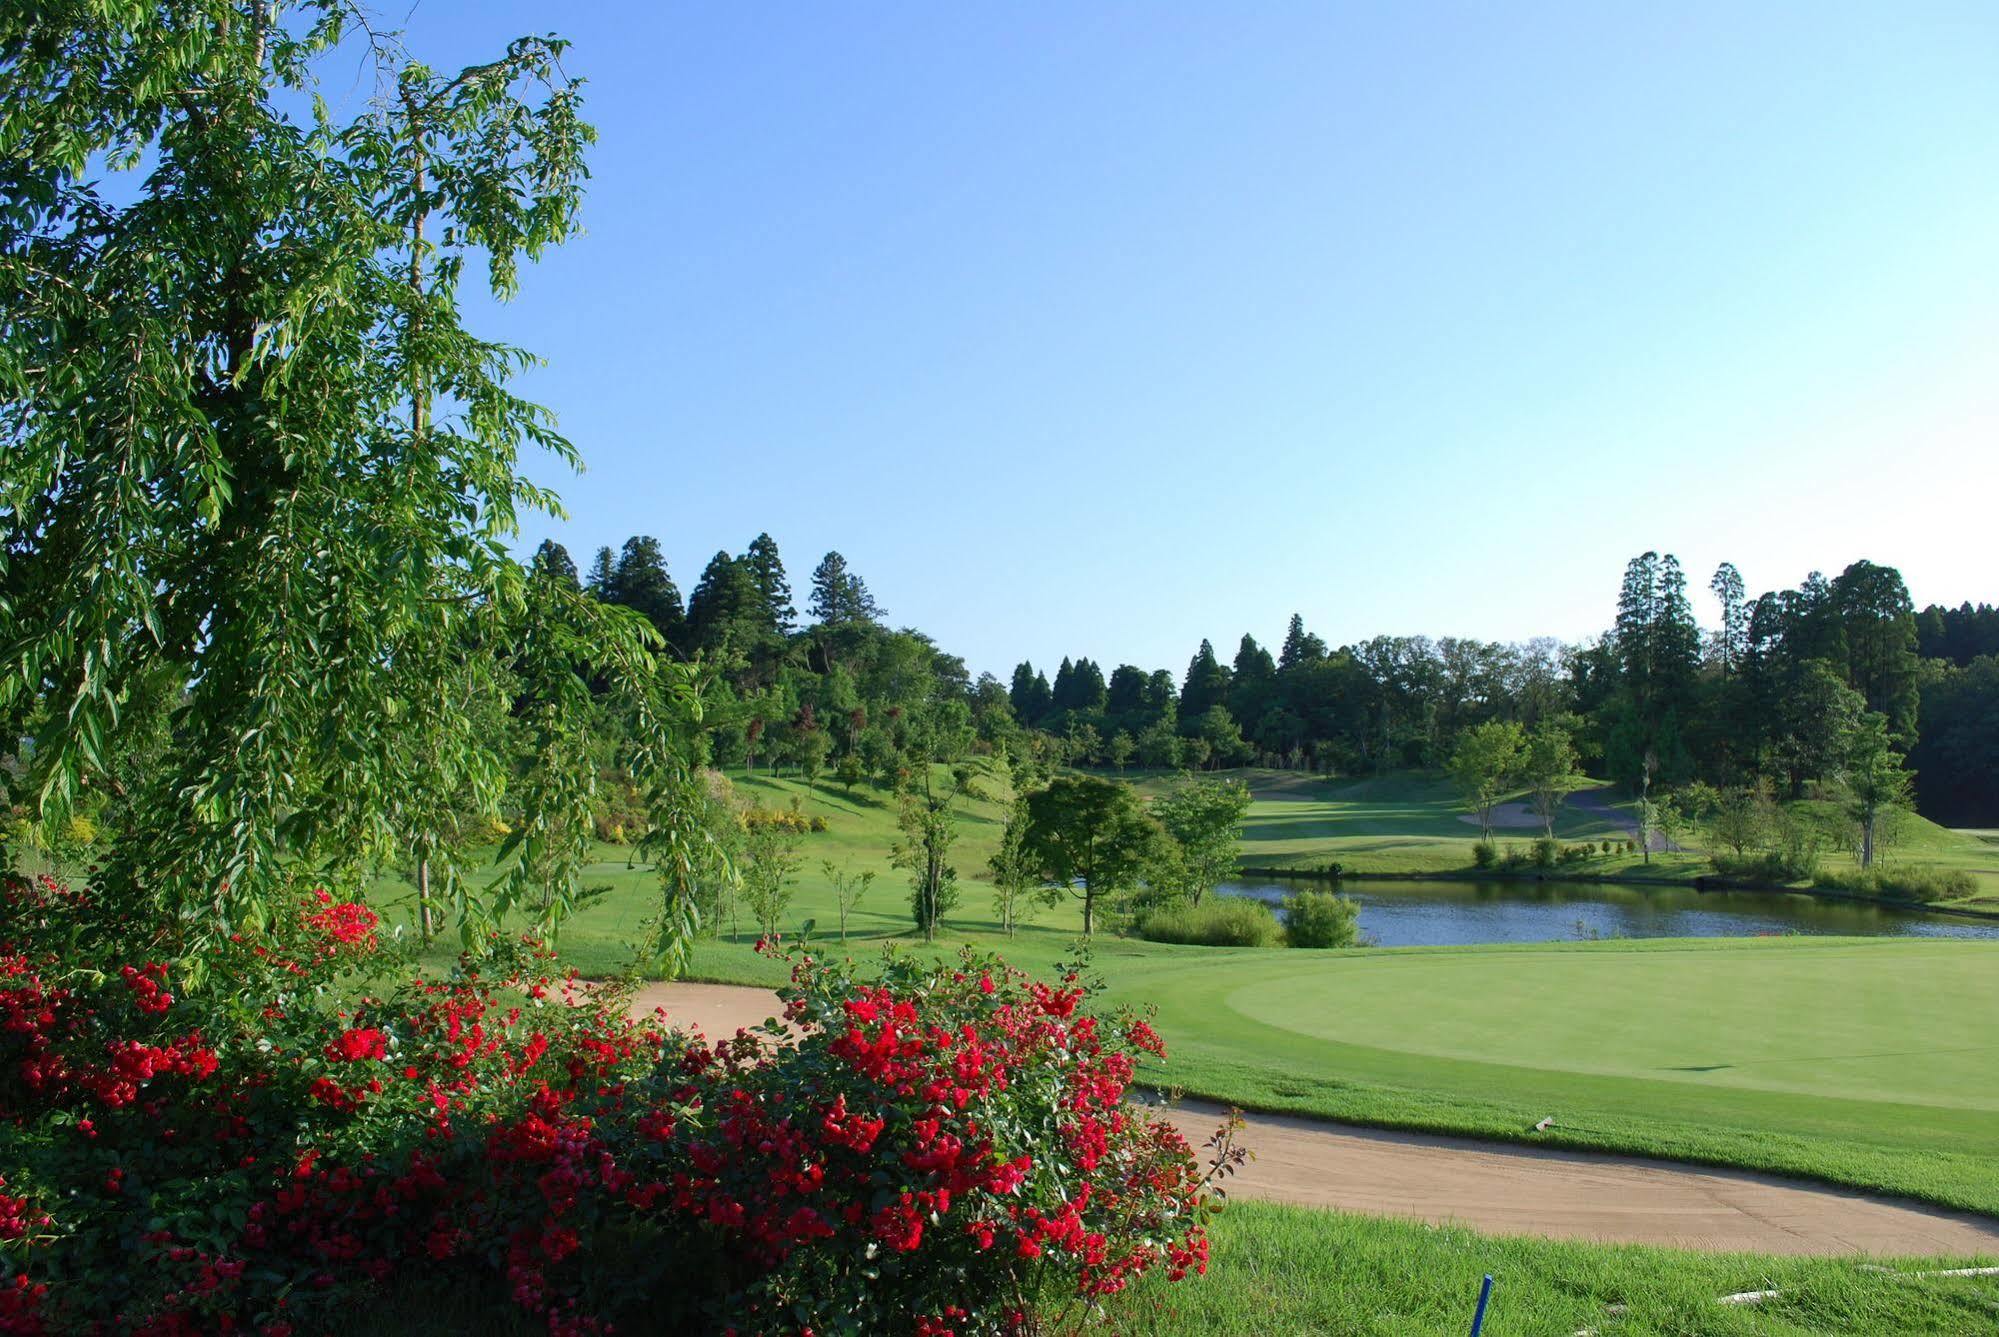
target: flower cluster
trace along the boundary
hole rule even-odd
[[[661,1327],[687,1331],[985,1333],[1035,1330],[1056,1309],[1085,1318],[1148,1269],[1176,1279],[1205,1269],[1206,1177],[1179,1136],[1125,1103],[1138,1056],[1162,1049],[1140,1019],[1094,1015],[1077,975],[1042,986],[985,959],[942,971],[892,959],[875,979],[798,958],[781,1023],[711,1043],[627,1016],[622,995],[563,976],[533,944],[503,944],[449,978],[389,978],[373,911],[316,891],[266,937],[230,944],[200,988],[159,962],[159,945],[76,931],[94,920],[66,888],[0,879],[0,1167],[0,1332],[310,1333],[398,1274],[456,1277],[541,1317],[555,1334]]]

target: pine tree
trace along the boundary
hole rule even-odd
[[[796,613],[786,573],[775,542],[767,532],[759,534],[746,551],[744,558],[759,595],[769,630],[778,635],[788,635],[795,625]]]
[[[1074,665],[1066,655],[1062,660],[1053,681],[1052,692],[1054,708],[1059,711],[1067,711],[1075,708],[1074,697]]]
[[[625,541],[611,580],[611,602],[633,609],[646,617],[660,634],[672,643],[678,638],[685,617],[679,591],[670,577],[658,541],[650,536],[635,536]]]
[[[1228,690],[1228,673],[1219,664],[1210,641],[1203,639],[1197,652],[1190,662],[1180,695],[1178,716],[1183,720],[1199,719],[1212,706],[1225,704]]]
[[[565,547],[553,540],[545,540],[537,547],[531,562],[531,570],[553,576],[567,589],[574,591],[581,589],[577,567]]]
[[[850,569],[845,558],[836,551],[827,553],[813,573],[809,612],[815,622],[823,626],[834,627],[879,623],[886,613],[874,600],[863,580]]]
[[[689,601],[685,636],[687,648],[713,653],[728,648],[747,650],[765,630],[767,605],[746,560],[734,558],[720,550],[710,560]]]
[[[1294,613],[1291,617],[1277,663],[1279,671],[1294,669],[1325,660],[1329,654],[1328,646],[1320,637],[1305,630],[1301,615]]]
[[[612,602],[615,588],[615,557],[610,547],[602,546],[596,552],[586,584],[587,591],[602,602]]]

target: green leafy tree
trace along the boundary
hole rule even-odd
[[[1210,780],[1184,783],[1152,803],[1151,813],[1176,843],[1186,867],[1186,887],[1189,899],[1197,905],[1204,895],[1236,873],[1243,824],[1252,800],[1247,784],[1233,780]]]
[[[796,730],[791,745],[792,753],[808,786],[815,786],[824,769],[831,750],[831,742],[825,730],[817,727]]]
[[[847,926],[849,915],[870,888],[877,874],[872,870],[850,872],[842,870],[838,864],[828,860],[822,862],[822,870],[836,897],[839,941],[844,945],[847,940]]]
[[[1002,832],[998,849],[988,862],[988,869],[995,887],[994,908],[1006,936],[1013,937],[1022,910],[1034,901],[1052,905],[1059,892],[1043,883],[1029,839],[1032,818],[1025,797],[1015,799]]]
[[[1907,807],[1913,779],[1893,746],[1888,716],[1871,710],[1863,715],[1848,738],[1843,786],[1848,814],[1859,833],[1859,857],[1862,868],[1871,868],[1875,862],[1884,818]]]
[[[1526,741],[1520,725],[1511,721],[1486,721],[1463,733],[1446,767],[1466,803],[1478,818],[1482,840],[1492,840],[1492,812],[1517,777]]]
[[[778,823],[750,821],[742,842],[741,880],[744,900],[764,937],[775,937],[780,931],[784,915],[790,904],[794,887],[793,878],[801,863],[798,836]]]
[[[1739,859],[1745,856],[1748,850],[1762,846],[1772,835],[1774,817],[1772,800],[1766,786],[1760,784],[1733,788],[1720,795],[1709,820],[1709,832],[1714,841],[1730,849]]]
[[[121,707],[148,683],[174,684],[173,746],[132,797],[97,887],[170,924],[189,975],[201,971],[200,942],[266,923],[278,885],[298,871],[440,847],[445,814],[420,786],[492,786],[516,743],[484,735],[455,703],[485,691],[531,637],[562,626],[568,677],[616,669],[650,798],[671,802],[686,778],[693,680],[653,661],[651,631],[548,580],[538,592],[508,550],[522,513],[555,506],[518,468],[524,448],[575,459],[548,415],[509,386],[528,355],[474,334],[461,319],[462,284],[477,264],[498,297],[513,295],[521,266],[573,232],[590,132],[556,38],[522,38],[491,62],[440,73],[354,22],[347,5],[305,4],[284,24],[262,0],[170,0],[140,9],[27,6],[0,20],[0,143],[5,145],[0,301],[0,730],[41,719],[24,788],[37,820],[58,824],[125,748],[134,721]],[[525,864],[564,844],[588,804],[588,784],[530,781],[507,796]],[[358,55],[379,92],[344,121],[315,93],[322,65],[349,87]],[[533,701],[574,701],[545,653],[520,684]],[[467,920],[492,921],[494,904],[452,886]]]
[[[1587,778],[1581,774],[1571,733],[1562,723],[1545,719],[1526,735],[1518,760],[1519,779],[1527,786],[1535,813],[1542,820],[1546,837],[1553,838],[1556,818],[1567,795],[1588,784]]]
[[[1121,730],[1114,734],[1104,748],[1104,756],[1121,774],[1131,762],[1136,751],[1136,745],[1130,735]]]
[[[933,941],[937,927],[958,902],[957,876],[948,854],[958,835],[958,817],[953,805],[956,789],[935,786],[928,762],[917,766],[918,778],[902,791],[898,821],[901,837],[892,849],[891,864],[910,873],[912,915],[926,942]]]
[[[1027,798],[1028,823],[1027,848],[1048,880],[1082,902],[1084,936],[1093,935],[1099,904],[1113,901],[1137,885],[1159,838],[1160,828],[1145,812],[1136,792],[1124,783],[1085,775],[1063,775]]]

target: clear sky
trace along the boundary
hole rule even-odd
[[[637,531],[658,535],[684,593],[712,553],[772,532],[801,591],[820,553],[838,547],[892,613],[987,670],[1075,655],[1180,669],[1203,635],[1228,654],[1244,629],[1275,642],[1292,610],[1334,644],[1381,632],[1579,638],[1608,624],[1624,560],[1648,547],[1679,554],[1701,593],[1716,561],[1735,560],[1754,593],[1865,557],[1901,566],[1917,601],[1999,600],[1999,4],[1967,3],[1352,5],[1325,3],[647,3],[425,0],[407,22],[413,48],[438,66],[484,57],[517,32],[563,32],[599,131],[583,237],[528,274],[522,298],[477,323],[550,359],[528,383],[587,456],[583,477],[545,469],[572,518],[547,526],[578,558]]]

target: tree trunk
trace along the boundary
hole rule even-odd
[[[419,860],[416,879],[420,913],[420,931],[423,941],[428,944],[436,932],[431,899],[429,859],[424,858]]]
[[[1861,866],[1863,870],[1871,868],[1874,857],[1876,815],[1870,811],[1862,821],[1862,831]]]
[[[1094,893],[1086,887],[1083,899],[1083,934],[1086,938],[1093,936]]]

